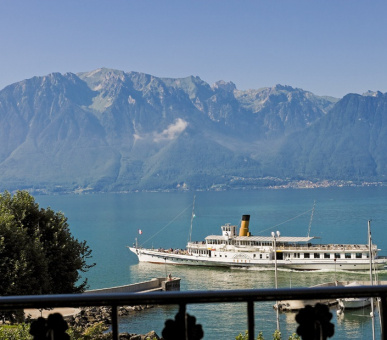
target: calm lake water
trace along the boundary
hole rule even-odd
[[[67,216],[71,231],[76,238],[87,241],[93,252],[93,261],[98,264],[87,273],[91,289],[108,287],[133,283],[164,276],[169,273],[181,278],[181,290],[199,290],[262,288],[274,287],[274,271],[256,269],[248,270],[186,267],[138,263],[136,256],[128,251],[126,246],[134,243],[136,238],[144,247],[184,248],[189,237],[190,221],[194,193],[146,193],[46,196],[36,196],[36,201],[43,207],[50,207],[56,211],[61,211]],[[196,192],[195,215],[191,240],[203,240],[208,234],[219,234],[221,225],[225,223],[238,224],[243,214],[250,214],[250,231],[255,235],[269,235],[273,231],[279,230],[283,236],[306,236],[310,225],[311,235],[320,237],[322,243],[367,243],[367,221],[371,219],[373,241],[381,250],[380,255],[387,255],[387,188],[363,188],[298,189],[216,192]],[[188,312],[197,318],[197,322],[203,325],[206,339],[232,339],[246,328],[246,304],[218,304],[214,305],[188,305]],[[177,305],[150,309],[120,320],[120,330],[135,333],[144,333],[154,329],[160,336],[166,319],[174,317],[178,310]],[[368,280],[369,273],[329,272],[303,272],[279,271],[279,287],[310,286],[318,283],[338,280]],[[333,309],[335,328],[335,339],[371,339],[371,320],[368,310],[349,312],[338,318]],[[262,331],[266,339],[271,339],[276,326],[276,316],[271,303],[260,303],[255,305],[256,315],[256,331]],[[285,313],[280,315],[281,330],[284,340],[296,330],[297,325],[294,320],[295,313]],[[387,271],[381,271],[380,280],[387,280]],[[316,202],[312,223],[310,224],[313,203]],[[138,235],[138,229],[142,230],[142,234]]]

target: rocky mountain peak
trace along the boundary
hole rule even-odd
[[[104,90],[108,88],[115,87],[125,81],[125,73],[122,71],[104,68],[101,68],[90,72],[86,72],[78,73],[77,76],[88,84],[91,89],[95,91],[99,91]]]
[[[369,90],[361,95],[365,96],[376,97],[384,95],[381,93],[383,92],[377,91],[373,91]]]
[[[214,89],[221,89],[228,92],[232,92],[237,89],[235,84],[234,83],[230,81],[231,82],[222,81],[224,80],[220,80],[216,82],[212,85],[213,90]]]
[[[296,90],[298,90],[292,87],[293,86],[285,85],[278,84],[276,85],[272,88],[272,89],[276,91],[281,91],[292,92]]]

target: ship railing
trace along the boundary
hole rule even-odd
[[[188,248],[193,249],[203,249],[203,245],[204,246],[207,244],[204,242],[189,242],[187,245],[187,250]]]
[[[313,300],[318,296],[320,300],[326,300],[355,297],[379,298],[380,304],[379,308],[381,339],[387,340],[387,285],[361,286],[344,287],[340,286],[328,287],[294,288],[234,290],[210,291],[181,291],[153,292],[141,294],[133,293],[117,293],[46,295],[22,296],[0,296],[0,310],[17,310],[31,308],[35,309],[73,307],[106,306],[111,306],[112,339],[118,340],[119,336],[118,329],[119,329],[118,306],[152,305],[176,305],[178,313],[186,317],[176,319],[178,327],[185,336],[179,338],[183,340],[188,338],[189,331],[186,311],[187,305],[200,304],[206,304],[241,303],[246,305],[246,326],[249,340],[255,339],[255,315],[254,310],[256,303],[268,301],[295,300]],[[200,315],[196,315],[196,320],[200,323]]]
[[[325,250],[334,251],[349,251],[353,252],[364,251],[368,251],[368,247],[359,245],[360,246],[352,245],[336,245],[332,246],[320,245],[322,246],[316,245],[309,246],[307,245],[303,245],[289,246],[279,245],[278,244],[277,249],[286,250],[301,250],[316,251],[320,250],[321,251],[327,251]],[[376,246],[375,249],[376,251]]]
[[[207,243],[203,241],[196,241],[194,242],[188,242],[187,246],[189,247],[196,246],[204,245]]]

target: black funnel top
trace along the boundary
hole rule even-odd
[[[242,217],[242,221],[249,221],[250,219],[250,215],[243,215]]]

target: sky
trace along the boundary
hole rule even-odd
[[[192,75],[197,76],[211,85],[218,80],[232,81],[239,90],[255,89],[274,86],[278,84],[300,88],[321,96],[326,95],[340,98],[349,93],[363,93],[369,90],[387,92],[387,0],[190,0],[61,0],[0,0],[0,90],[13,83],[37,76],[43,76],[54,72],[73,73],[90,71],[103,67],[126,71],[142,72],[159,77],[180,78]]]

